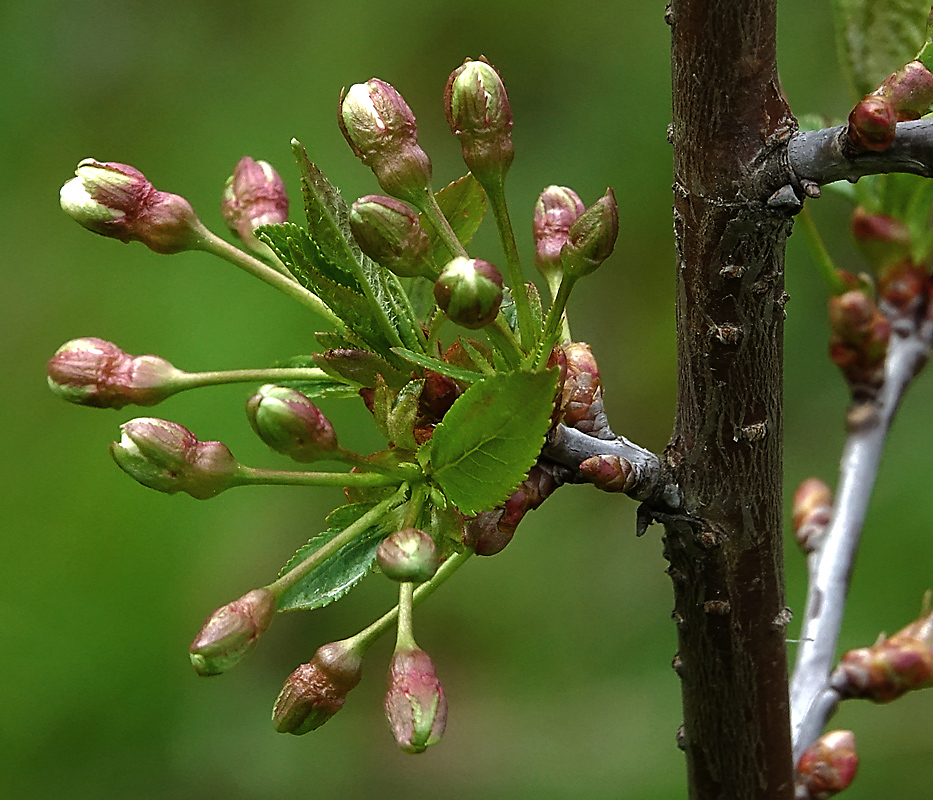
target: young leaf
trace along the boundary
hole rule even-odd
[[[394,348],[393,352],[410,362],[456,380],[468,383],[474,383],[483,377],[480,373],[450,364],[428,356],[413,352],[404,348]]]
[[[468,245],[482,221],[486,208],[485,192],[470,172],[466,175],[445,187],[435,194],[439,207],[449,222],[458,239],[464,246]],[[423,214],[420,217],[423,229],[427,232],[431,241],[434,260],[438,267],[442,267],[454,258]]]
[[[386,526],[387,517],[370,527],[301,579],[283,593],[276,608],[280,611],[320,608],[342,597],[369,572],[374,562],[379,544],[393,529],[392,525]],[[335,509],[327,518],[328,529],[314,538],[296,552],[279,574],[284,574],[296,566],[374,507],[375,503],[357,503]]]
[[[535,373],[515,372],[487,377],[474,384],[457,400],[435,429],[430,448],[432,476],[452,503],[464,514],[475,514],[488,509],[503,501],[527,474],[539,454],[550,423],[557,377],[556,370]]]
[[[859,99],[874,90],[887,76],[915,58],[926,39],[926,23],[930,10],[930,0],[833,0],[838,48],[843,69]]]

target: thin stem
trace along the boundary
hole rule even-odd
[[[519,256],[505,198],[504,189],[501,183],[495,183],[486,188],[499,234],[501,245],[505,254],[511,290],[516,306],[520,341],[525,352],[530,352],[534,347],[535,338],[529,301],[520,263]]]
[[[256,237],[254,233],[250,232],[243,243],[254,252],[261,256],[275,269],[292,280],[296,280],[295,276],[289,271],[287,267],[278,257],[274,250],[265,243]]]
[[[424,196],[424,203],[419,209],[427,218],[451,254],[455,257],[469,258],[467,251],[457,237],[450,224],[441,210],[433,193],[428,189]]]
[[[516,368],[520,365],[524,355],[514,337],[513,333],[506,323],[501,312],[492,324],[488,325],[484,328],[491,342],[499,351],[511,368]]]
[[[902,397],[916,371],[929,354],[930,345],[916,330],[906,333],[895,324],[885,364],[885,382],[875,404],[875,416],[871,423],[850,433],[843,452],[839,487],[835,501],[833,518],[817,548],[809,557],[810,578],[805,612],[791,687],[791,715],[795,759],[818,737],[835,704],[822,697],[828,690],[851,575],[868,506],[890,425]]]
[[[417,607],[423,602],[467,561],[473,554],[473,550],[468,548],[461,552],[454,554],[447,558],[430,580],[417,586],[413,592],[412,607]],[[388,612],[352,638],[364,642],[363,647],[368,647],[390,629],[398,618],[400,606],[396,606]]]
[[[828,252],[810,213],[809,208],[805,205],[798,218],[803,229],[812,256],[820,274],[832,295],[840,295],[846,292],[848,288],[834,264]]]
[[[389,511],[403,501],[408,489],[407,485],[403,485],[390,497],[382,501],[296,566],[267,587],[278,598],[285,591],[306,575],[379,520]]]
[[[213,371],[193,373],[184,373],[172,381],[177,388],[173,388],[173,393],[200,387],[238,383],[277,383],[287,381],[296,381],[335,380],[329,374],[318,368],[266,368],[223,371]]]
[[[556,334],[561,322],[569,297],[577,279],[566,275],[564,275],[561,281],[555,298],[548,312],[542,336],[542,341],[546,341]]]
[[[394,474],[381,474],[374,472],[363,473],[272,470],[253,468],[241,465],[238,472],[238,485],[278,485],[352,487],[378,487],[398,485],[403,478],[396,470]],[[411,477],[406,472],[403,477]]]
[[[346,325],[326,305],[318,296],[303,287],[293,279],[287,277],[269,265],[243,251],[204,228],[201,234],[200,249],[222,258],[277,289],[316,313],[333,324],[340,331],[346,331]]]
[[[398,619],[396,649],[405,648],[412,649],[417,646],[413,634],[413,595],[415,584],[411,582],[402,582],[399,588]]]

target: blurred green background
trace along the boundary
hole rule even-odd
[[[246,464],[285,466],[251,435],[242,411],[248,388],[223,387],[176,397],[155,411],[99,411],[65,405],[45,390],[44,362],[64,340],[91,335],[113,340],[131,353],[157,353],[190,370],[261,366],[310,348],[316,324],[302,309],[222,262],[197,253],[165,257],[88,234],[59,212],[57,190],[84,156],[134,164],[160,188],[186,195],[208,225],[220,231],[219,196],[224,180],[244,153],[272,161],[298,194],[287,142],[295,135],[349,199],[378,190],[372,175],[353,158],[334,123],[339,88],[377,75],[395,84],[414,109],[440,186],[464,172],[439,101],[447,75],[467,56],[485,55],[502,71],[513,103],[517,157],[510,176],[511,202],[525,257],[530,257],[530,212],[539,190],[550,183],[571,184],[589,204],[610,184],[619,196],[622,231],[615,257],[576,291],[570,314],[576,337],[591,342],[602,367],[611,419],[617,430],[658,451],[671,430],[675,385],[670,151],[664,136],[670,117],[668,35],[661,1],[476,0],[470,4],[213,0],[129,1],[7,0],[0,4],[0,207],[5,243],[2,270],[2,491],[0,772],[6,795],[38,798],[270,798],[300,796],[495,798],[682,798],[682,757],[673,744],[680,718],[678,681],[668,666],[676,645],[658,530],[633,538],[634,503],[583,487],[567,488],[524,522],[512,545],[497,558],[477,560],[417,614],[417,639],[435,658],[452,707],[443,743],[416,759],[397,752],[380,711],[389,641],[368,656],[364,681],[332,723],[306,738],[276,735],[267,719],[282,680],[321,643],[352,634],[391,604],[393,589],[377,577],[325,611],[280,617],[250,660],[222,678],[199,680],[188,665],[186,647],[209,611],[268,579],[317,530],[339,494],[286,488],[238,489],[208,502],[146,491],[115,469],[106,450],[121,421],[153,413],[183,423],[205,439],[222,438]],[[861,646],[911,620],[932,580],[931,383],[926,375],[912,389],[890,441],[854,582],[842,645]],[[825,294],[799,236],[788,247],[786,467],[788,492],[810,473],[834,482],[842,438],[843,384],[826,356]],[[837,723],[854,728],[861,744],[862,774],[847,798],[923,797],[933,774],[933,692],[887,706],[843,708]],[[850,103],[834,57],[829,2],[781,0],[779,51],[784,86],[796,110],[842,116]],[[835,254],[854,264],[843,202],[827,196],[814,209]],[[346,444],[377,446],[363,408],[323,404]],[[804,593],[803,561],[791,546],[787,556],[788,602],[799,613]],[[475,254],[499,261],[491,224],[476,241]]]

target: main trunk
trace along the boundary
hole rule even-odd
[[[754,196],[754,164],[781,144],[793,121],[778,84],[775,57],[775,0],[674,0],[671,7],[673,92],[674,210],[677,245],[677,321],[679,380],[677,417],[667,461],[683,491],[685,517],[668,522],[665,544],[675,591],[674,617],[680,635],[675,667],[682,678],[685,748],[691,798],[734,800],[791,798],[793,777],[788,712],[782,548],[782,365],[784,241],[791,225],[786,215],[769,209],[764,198]]]

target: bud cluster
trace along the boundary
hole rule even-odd
[[[831,328],[830,357],[842,371],[856,399],[871,398],[884,382],[884,365],[890,333],[890,323],[871,297],[860,289],[853,289],[841,295],[830,297],[828,307]]]
[[[114,344],[92,336],[68,341],[58,349],[46,365],[49,388],[57,395],[70,402],[87,406],[118,409],[130,404],[145,406],[155,405],[174,393],[176,380],[184,374],[164,359],[153,355],[131,356]]]
[[[797,764],[797,776],[795,782],[795,800],[826,800],[849,787],[854,780],[858,767],[858,758],[854,734],[850,731],[837,730],[825,734],[803,752]]]

